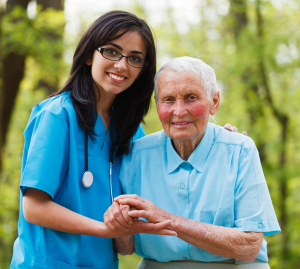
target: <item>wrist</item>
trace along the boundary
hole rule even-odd
[[[98,222],[96,234],[96,236],[100,237],[109,238],[114,238],[125,235],[124,234],[124,232],[114,231],[110,230],[105,224],[104,222]]]
[[[178,219],[179,216],[169,213],[169,218],[172,222],[169,224],[167,228],[171,230],[176,231],[177,227]]]

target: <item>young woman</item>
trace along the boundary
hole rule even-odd
[[[25,138],[21,180],[20,211],[18,230],[19,235],[14,244],[11,268],[111,268],[118,268],[118,261],[116,253],[113,249],[113,238],[118,237],[115,242],[115,249],[119,248],[126,243],[132,233],[153,233],[169,235],[176,235],[176,233],[165,228],[169,223],[153,224],[137,221],[122,232],[114,232],[108,229],[103,222],[103,215],[111,203],[113,198],[121,194],[121,189],[118,179],[121,155],[128,152],[132,141],[145,135],[140,123],[148,111],[153,90],[153,80],[156,70],[156,53],[152,34],[147,24],[132,14],[121,11],[112,11],[98,18],[82,37],[75,52],[70,76],[64,87],[55,95],[34,107],[24,134]]]

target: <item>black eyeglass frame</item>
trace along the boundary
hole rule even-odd
[[[132,56],[125,56],[119,52],[117,52],[121,55],[120,56],[117,60],[113,60],[108,58],[103,55],[103,53],[106,48],[103,48],[99,47],[95,49],[100,52],[100,53],[104,58],[109,60],[112,61],[120,61],[123,57],[126,58],[126,62],[132,67],[137,68],[145,68],[143,67],[148,66],[149,63],[145,60],[141,58],[143,61],[143,66],[139,67],[134,66],[132,65],[128,62],[128,58]]]

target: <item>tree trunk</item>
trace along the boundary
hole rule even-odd
[[[63,10],[64,6],[64,1],[62,0],[37,0],[37,4],[42,6],[42,11],[46,10],[48,8],[52,8],[58,11],[59,11]],[[58,74],[57,75],[54,83],[49,83],[46,81],[41,79],[40,78],[38,87],[45,88],[47,91],[48,95],[52,94],[54,92],[58,91]],[[55,33],[49,33],[48,38],[50,40],[58,40],[63,38],[63,36],[59,35],[58,35]],[[54,60],[59,59],[62,57],[62,54],[56,54]]]
[[[26,56],[18,54],[18,52],[14,52],[8,54],[1,57],[1,69],[2,85],[0,89],[1,93],[0,116],[1,117],[0,124],[0,162],[0,173],[2,169],[2,155],[9,123],[14,105],[16,96],[19,88],[19,85],[24,76],[25,60]],[[15,6],[20,6],[26,9],[28,4],[30,0],[8,0],[7,2],[5,14],[3,15],[10,13]]]
[[[253,129],[255,124],[259,118],[261,118],[264,114],[263,104],[260,99],[258,88],[257,81],[252,78],[256,77],[256,73],[254,69],[248,68],[243,71],[241,78],[244,84],[248,86],[246,91],[244,93],[244,97],[246,101],[247,106],[247,110],[250,120],[251,125],[251,129]],[[232,20],[231,21],[231,25],[235,38],[237,49],[241,53],[245,52],[241,51],[243,46],[240,42],[240,38],[242,34],[246,29],[248,24],[247,7],[247,0],[231,0],[230,12]],[[266,159],[265,150],[265,143],[257,139],[256,143],[260,156],[262,164]],[[255,96],[255,99],[251,98],[251,94]]]
[[[0,98],[1,96],[0,105],[0,173],[2,169],[2,162],[3,150],[5,142],[11,116],[14,106],[15,101],[19,88],[20,83],[24,76],[26,55],[21,55],[16,51],[4,56],[0,58],[1,60],[1,69],[2,85],[0,89]],[[56,10],[63,10],[64,5],[64,1],[60,0],[38,0],[37,4],[41,5],[43,10],[48,8],[52,8]],[[14,7],[18,5],[26,9],[30,0],[8,0],[7,2],[5,14],[10,13]],[[42,87],[46,88],[49,94],[57,90],[58,84],[58,78],[55,83],[50,85],[50,84],[46,82],[41,80],[39,83]],[[59,40],[63,37],[55,34],[49,34],[49,39]],[[57,58],[61,58],[63,55],[57,55]],[[0,37],[1,35],[1,29],[0,31]]]
[[[275,105],[272,97],[268,79],[266,69],[263,58],[264,48],[264,42],[263,19],[261,12],[261,0],[256,0],[257,33],[259,44],[260,42],[260,47],[259,68],[261,76],[262,85],[266,95],[266,99],[272,111],[274,116],[280,125],[281,133],[280,138],[281,146],[279,149],[279,153],[278,168],[280,172],[278,180],[279,180],[280,192],[281,196],[279,200],[280,216],[279,220],[281,228],[282,244],[282,260],[284,263],[282,264],[283,268],[287,268],[287,263],[289,260],[290,255],[289,242],[290,239],[287,227],[288,221],[288,215],[286,202],[288,197],[288,178],[286,175],[285,166],[286,168],[286,160],[287,142],[288,130],[289,116],[285,113],[281,111]]]

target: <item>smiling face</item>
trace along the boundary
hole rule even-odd
[[[125,90],[133,84],[133,83],[138,77],[141,72],[142,68],[135,68],[129,65],[128,64],[125,57],[118,61],[113,61],[109,60],[102,56],[99,51],[95,50],[92,59],[88,59],[85,64],[91,65],[91,71],[93,79],[100,91],[100,96],[111,95],[115,96]],[[100,47],[106,49],[111,53],[118,52],[126,56],[135,56],[140,58],[145,59],[146,53],[146,47],[142,37],[138,32],[134,31],[130,31],[121,36],[120,38],[113,40],[107,44]],[[124,31],[120,31],[117,35],[121,34]]]
[[[209,101],[207,97],[199,76],[192,72],[189,71],[179,72],[168,70],[163,71],[158,80],[158,98],[157,107],[159,118],[166,133],[175,143],[179,143],[188,140],[194,145],[198,145],[204,135],[209,118],[209,114],[214,115],[218,109],[219,103],[219,93],[214,94],[212,101]]]

